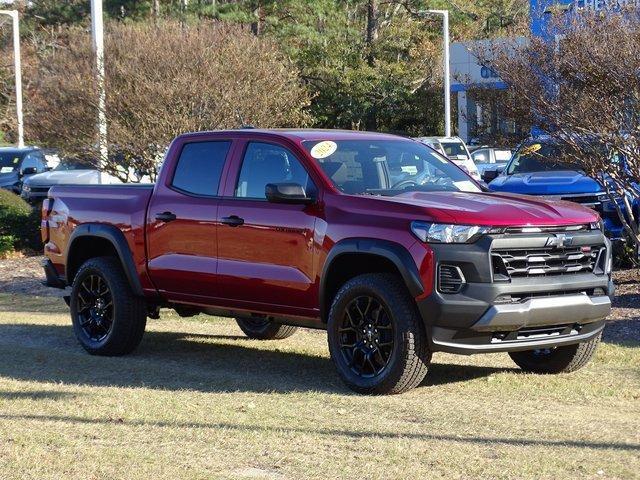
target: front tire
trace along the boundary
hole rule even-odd
[[[111,257],[97,257],[86,261],[79,269],[74,279],[70,299],[70,309],[73,327],[76,337],[84,349],[92,355],[116,356],[127,354],[134,350],[141,341],[146,325],[147,312],[145,299],[134,295],[118,259]]]
[[[601,338],[601,334],[588,341],[573,345],[544,349],[515,352],[510,352],[509,354],[513,361],[523,370],[530,373],[549,374],[556,374],[575,371],[585,366],[591,359],[594,355]]]
[[[354,391],[365,394],[395,394],[407,391],[419,385],[426,375],[431,358],[425,331],[415,305],[404,285],[396,275],[384,273],[360,275],[348,281],[340,288],[333,301],[329,314],[328,325],[328,343],[331,357],[341,378]]]
[[[246,336],[252,339],[267,340],[278,340],[287,338],[291,336],[297,331],[297,327],[293,326],[280,324],[276,323],[271,319],[267,317],[256,317],[254,318],[236,319],[237,324]]]

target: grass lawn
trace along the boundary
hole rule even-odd
[[[317,478],[640,478],[640,345],[603,343],[594,362],[578,373],[556,376],[521,375],[506,354],[464,357],[437,353],[425,384],[405,395],[386,397],[364,397],[353,394],[340,383],[329,360],[324,333],[301,330],[288,340],[263,342],[246,340],[232,321],[198,317],[183,320],[166,311],[160,320],[150,320],[141,346],[133,355],[120,358],[90,357],[74,340],[66,307],[59,299],[0,294],[0,478],[42,479],[255,478],[286,479]]]

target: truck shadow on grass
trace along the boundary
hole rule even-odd
[[[352,394],[339,379],[329,358],[323,355],[292,351],[286,342],[260,342],[259,346],[244,337],[224,335],[208,335],[174,332],[147,332],[139,348],[132,355],[121,357],[98,357],[88,355],[76,342],[71,327],[35,324],[0,324],[0,375],[30,381],[67,383],[94,386],[140,387],[170,390],[189,389],[206,392],[227,392],[238,391],[283,393],[309,391]],[[434,363],[421,387],[426,388],[483,378],[501,372],[519,370],[463,365]]]
[[[439,434],[403,432],[386,432],[374,431],[319,428],[312,429],[278,425],[277,433],[312,434],[334,437],[345,437],[353,439],[374,438],[431,441],[443,441],[457,443],[508,445],[516,447],[529,446],[561,447],[568,448],[584,448],[596,450],[632,451],[640,451],[640,445],[627,443],[568,440],[557,440],[534,438],[510,438],[494,436],[470,436]],[[57,422],[68,424],[77,424],[104,425],[113,424],[132,427],[176,428],[193,429],[207,429],[235,431],[246,431],[260,433],[270,430],[277,431],[268,427],[224,422],[209,422],[205,423],[156,421],[130,420],[107,418],[102,419],[67,415],[10,414],[0,413],[0,419],[12,421],[19,420]]]

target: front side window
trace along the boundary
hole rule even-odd
[[[30,153],[25,156],[22,162],[22,166],[21,167],[23,170],[29,168],[36,168],[36,170],[40,170],[41,168],[41,164],[37,155],[36,154]]]
[[[250,142],[247,147],[236,187],[235,196],[241,198],[265,199],[265,186],[270,183],[295,183],[301,185],[308,195],[312,195],[315,187],[307,172],[296,157],[287,149],[278,145],[255,142]]]
[[[404,140],[347,140],[343,141],[307,141],[303,143],[311,157],[315,159],[337,188],[344,193],[360,195],[379,195],[392,196],[408,191],[462,191],[477,192],[481,191],[476,183],[449,160],[421,143]]]
[[[172,186],[184,192],[197,195],[216,196],[227,154],[231,145],[231,141],[214,141],[210,142],[197,142],[185,144],[179,157],[173,179]]]
[[[477,164],[488,163],[490,163],[490,151],[487,149],[481,149],[477,150],[472,153],[472,157],[473,161]]]

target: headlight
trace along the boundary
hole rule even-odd
[[[590,224],[590,230],[599,230],[603,232],[604,232],[604,223],[602,219],[597,222],[594,222]]]
[[[469,243],[477,239],[481,235],[489,232],[490,227],[462,225],[443,224],[415,221],[411,223],[411,232],[422,241],[426,243],[436,242],[437,243]]]
[[[30,186],[25,184],[23,184],[22,189],[26,192],[30,192],[31,190]]]

